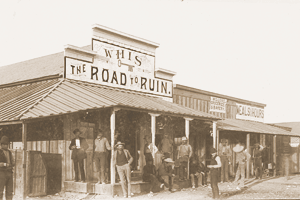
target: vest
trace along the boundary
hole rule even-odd
[[[5,163],[7,163],[7,159],[2,149],[0,149],[0,162]],[[1,171],[6,170],[12,170],[12,167],[0,167],[0,169]],[[12,155],[11,151],[8,150],[10,157],[10,163],[12,164],[13,163],[12,160]]]
[[[116,165],[118,166],[122,166],[128,163],[128,160],[123,150],[120,155],[117,151],[116,153],[117,153],[116,161]]]

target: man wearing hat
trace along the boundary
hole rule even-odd
[[[149,135],[147,135],[144,137],[145,141],[144,150],[144,154],[146,162],[146,163],[150,161],[153,163],[153,158],[152,153],[149,147],[149,146],[152,142],[151,140],[151,136]]]
[[[227,140],[225,139],[221,139],[221,143],[219,145],[218,154],[220,157],[222,165],[221,170],[221,183],[223,182],[227,182],[228,180],[228,167],[230,163],[231,153],[230,147],[227,144]]]
[[[179,179],[181,180],[185,180],[187,176],[185,175],[184,174],[188,166],[188,163],[189,159],[192,155],[192,149],[191,145],[187,144],[187,139],[186,137],[182,137],[182,143],[178,148],[178,154],[177,158],[178,158],[180,163],[179,170]]]
[[[11,151],[8,150],[9,141],[8,137],[4,136],[1,139],[0,159],[0,200],[4,199],[3,198],[3,194],[4,186],[6,189],[5,193],[6,195],[6,200],[12,200],[13,186],[13,175],[12,171],[14,166],[14,160]]]
[[[75,136],[76,137],[72,139],[69,148],[72,152],[71,159],[72,159],[74,164],[75,178],[75,182],[79,182],[79,178],[78,173],[79,175],[78,169],[78,165],[79,165],[81,181],[84,182],[86,182],[85,181],[84,160],[87,156],[85,151],[87,150],[89,146],[88,145],[85,139],[85,138],[80,137],[81,132],[79,129],[75,129],[73,132],[73,133]]]
[[[131,191],[131,170],[130,166],[133,161],[133,158],[130,153],[127,149],[123,149],[125,144],[119,141],[118,141],[116,145],[115,146],[117,150],[118,151],[115,151],[113,159],[114,166],[118,167],[117,168],[117,171],[119,175],[121,181],[121,185],[123,192],[123,194],[125,198],[129,197],[130,198],[132,194]],[[126,182],[126,178],[127,180],[127,185]]]
[[[217,156],[217,150],[215,148],[211,148],[210,152],[212,156],[211,162],[209,163],[211,164],[206,166],[209,168],[210,168],[211,182],[211,186],[214,200],[215,198],[219,198],[218,177],[218,168],[220,168],[222,164],[219,156]]]
[[[261,180],[262,178],[262,152],[264,148],[263,146],[257,143],[254,146],[253,154],[254,162],[254,167],[256,179],[260,178]]]
[[[98,129],[98,134],[96,140],[95,138],[95,142],[94,159],[95,163],[98,174],[98,184],[105,184],[105,175],[106,165],[107,155],[107,151],[112,150],[108,141],[103,135],[103,133],[101,129]]]
[[[236,162],[238,166],[237,169],[236,176],[234,182],[235,183],[237,183],[241,175],[240,183],[239,181],[237,188],[237,190],[241,190],[242,187],[244,187],[245,171],[245,167],[247,160],[248,160],[252,157],[251,156],[247,151],[248,150],[244,150],[244,146],[239,143],[233,148],[234,153],[235,151],[236,153]]]
[[[168,133],[167,135],[165,132],[164,137],[161,142],[160,145],[160,149],[163,154],[165,158],[170,158],[173,151],[173,142],[171,138],[170,140]]]
[[[157,175],[158,180],[162,183],[160,187],[167,186],[165,187],[169,188],[169,191],[173,192],[176,190],[174,189],[173,188],[173,184],[175,175],[174,172],[174,161],[170,158],[166,158],[166,160],[165,158],[160,166],[159,165],[158,172],[158,177]]]

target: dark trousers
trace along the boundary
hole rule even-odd
[[[146,176],[143,176],[143,181],[146,182],[150,182],[150,192],[153,192],[153,189],[156,184],[159,184],[159,182],[156,176],[152,174],[150,174]]]
[[[261,158],[254,158],[254,166],[256,179],[261,178],[262,178],[262,173],[263,175],[262,168],[262,162]]]
[[[180,163],[179,170],[179,179],[186,179],[187,178],[186,174],[188,174],[186,172],[188,164],[189,163],[185,161],[181,161]]]
[[[160,183],[164,183],[164,185],[168,188],[170,189],[168,190],[172,190],[174,178],[170,176],[162,176],[164,177],[160,176],[157,176],[157,178]],[[168,178],[168,182],[170,183],[167,183],[164,179],[164,178]]]
[[[12,196],[13,190],[13,173],[9,171],[0,171],[0,200],[4,199],[3,198],[3,194],[4,188],[5,187],[6,200],[12,200],[13,194]]]
[[[228,168],[229,162],[227,156],[220,156],[222,166],[221,164],[221,181],[223,182],[227,182],[228,180]]]
[[[210,172],[211,174],[211,185],[213,196],[213,198],[219,198],[219,194],[218,181],[218,169],[214,168],[212,168]]]
[[[78,168],[79,165],[80,173],[81,181],[84,181],[85,183],[85,179],[84,164],[84,159],[79,159],[81,160],[75,159],[73,159],[74,166],[75,176],[75,181],[79,181],[79,175],[78,177],[79,173]]]

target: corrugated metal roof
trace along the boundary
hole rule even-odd
[[[63,73],[64,63],[64,52],[60,52],[58,53],[52,54],[32,59],[21,62],[8,65],[0,67],[0,85],[18,82],[28,80],[51,76],[54,75],[58,75]],[[91,45],[86,45],[88,46],[81,47],[82,49],[91,50]]]
[[[225,130],[233,131],[237,131],[253,133],[271,134],[280,135],[285,135],[296,136],[300,136],[300,135],[294,132],[290,132],[264,123],[252,121],[243,120],[231,119],[226,119],[218,121],[218,129]]]
[[[79,81],[65,79],[50,92],[38,102],[20,116],[20,119],[36,118],[63,114],[85,110],[109,107],[138,108],[136,109],[152,112],[180,115],[180,116],[207,119],[217,120],[220,119],[210,114],[199,111],[166,101],[160,98],[148,96],[143,94],[103,86]]]
[[[54,88],[59,81],[58,79],[53,79],[47,81],[37,82],[29,84],[12,87],[0,89],[0,121],[9,121],[13,120],[23,112],[29,107],[33,105],[35,102],[39,100],[52,89]]]

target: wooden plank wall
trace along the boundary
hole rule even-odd
[[[174,103],[200,111],[212,114],[216,116],[224,119],[226,118],[235,119],[236,117],[237,110],[235,102],[228,100],[227,99],[226,109],[226,113],[210,112],[209,113],[210,101],[210,96],[199,95],[202,99],[193,96],[177,95],[179,94],[175,95],[174,93],[173,97],[173,101]]]

